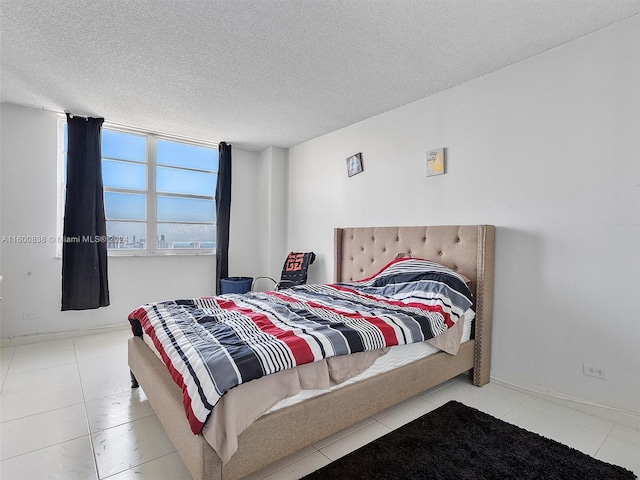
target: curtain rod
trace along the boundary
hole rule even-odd
[[[213,145],[218,146],[220,142],[214,142],[183,135],[163,132],[146,128],[109,121],[105,119],[105,124],[112,127],[141,132],[151,133],[173,139],[199,143],[207,145]],[[76,114],[66,110],[62,112],[70,116],[71,118],[76,117],[83,118],[87,120],[92,117],[86,115]],[[52,112],[60,113],[59,111],[51,110]],[[46,110],[44,106],[42,110]]]
[[[142,127],[114,122],[111,122],[105,119],[105,124],[117,128],[141,131],[179,140],[201,143],[202,144],[218,146],[220,142],[211,141],[184,135],[169,133]],[[3,102],[3,103],[32,108],[59,114],[66,114],[83,118],[89,118],[88,116],[72,113],[68,111],[63,111],[42,106],[12,102]],[[229,142],[228,145],[233,146]]]
[[[213,145],[218,146],[220,142],[216,142],[174,133],[169,133],[147,128],[114,122],[105,120],[105,124],[109,127],[119,128],[125,130],[130,130],[134,132],[142,132],[149,133],[171,139],[180,140],[197,143],[208,145]]]

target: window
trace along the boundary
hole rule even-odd
[[[102,131],[102,167],[109,252],[113,254],[124,253],[168,254],[173,253],[210,253],[215,247],[215,193],[218,164],[218,150],[214,145],[181,140],[146,132],[119,128],[105,124]],[[62,231],[62,220],[66,181],[66,167],[67,135],[66,122],[61,116],[60,183],[60,231]]]

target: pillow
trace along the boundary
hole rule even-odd
[[[405,252],[399,252],[394,258],[394,259],[398,259],[411,258],[415,259],[418,258],[409,253]],[[468,287],[470,287],[471,283],[470,279],[464,275],[458,272],[454,272],[456,273],[460,276]]]
[[[409,295],[414,291],[418,291],[447,288],[452,295],[465,297],[466,301],[462,301],[463,312],[472,305],[472,294],[469,288],[470,280],[462,275],[441,264],[428,260],[410,257],[396,258],[372,276],[354,283],[361,286],[379,289],[381,294],[390,296],[398,294]]]
[[[462,324],[466,312],[471,309],[473,302],[472,294],[463,276],[438,263],[422,259],[410,258],[400,258],[392,261],[374,275],[361,281],[344,284],[365,294],[384,297],[406,305],[417,303],[437,307],[444,317],[444,323],[433,332],[436,337],[446,333],[446,330],[451,329],[458,323]],[[440,339],[434,341],[436,347],[449,352],[457,352],[460,342],[461,332],[456,331]]]

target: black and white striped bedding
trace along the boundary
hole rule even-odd
[[[147,304],[132,312],[130,320],[135,335],[149,335],[176,383],[182,388],[186,413],[193,432],[198,434],[221,396],[231,388],[262,376],[326,358],[427,340],[444,332],[455,324],[473,304],[471,294],[462,277],[443,266],[424,260],[405,258],[393,261],[374,276],[359,282],[322,285],[304,285],[276,292],[254,292]]]

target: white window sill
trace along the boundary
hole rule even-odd
[[[188,256],[216,256],[216,251],[198,252],[189,252],[185,251],[166,253],[153,253],[131,252],[122,252],[112,253],[110,250],[108,253],[108,258],[114,258],[123,257],[127,258],[136,257],[165,257]],[[57,255],[54,257],[61,260],[63,256]]]

